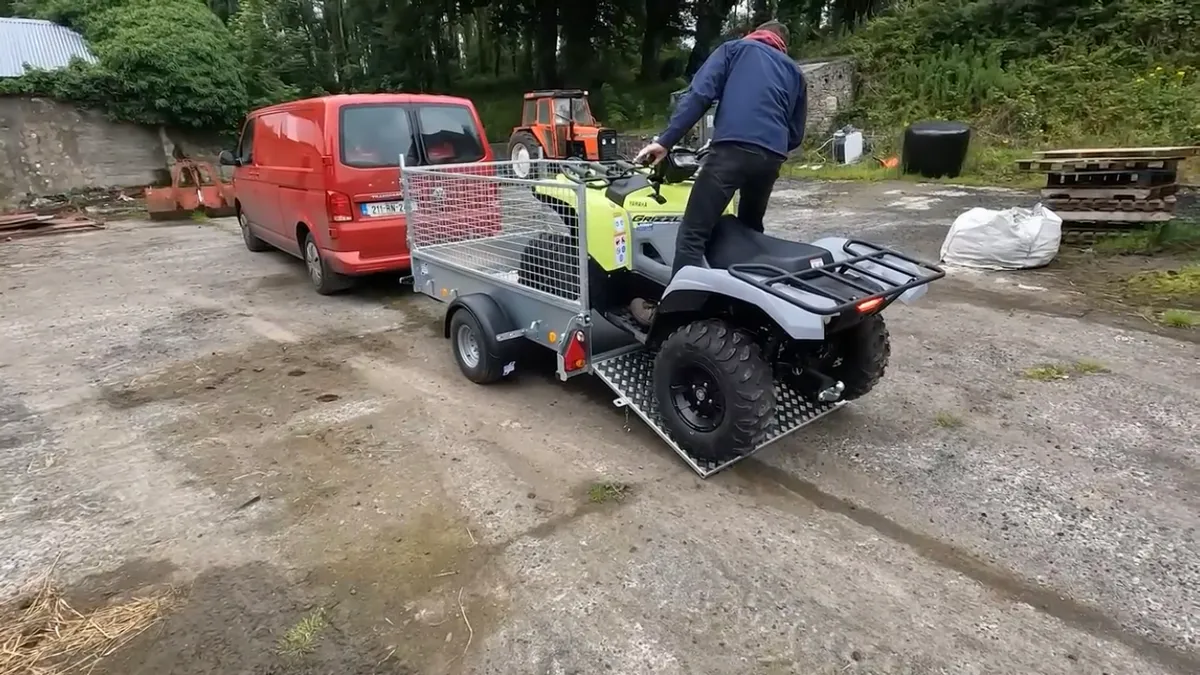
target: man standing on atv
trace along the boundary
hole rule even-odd
[[[714,226],[736,191],[740,190],[739,221],[762,232],[767,203],[784,161],[802,143],[806,117],[806,84],[799,67],[787,54],[788,29],[777,21],[769,21],[739,40],[728,41],[717,48],[697,71],[662,135],[640,151],[635,161],[657,164],[714,103],[719,100],[711,143],[689,197],[677,237],[672,276],[688,265],[703,266],[705,250]],[[655,302],[635,298],[630,308],[636,320],[649,327],[654,317]]]

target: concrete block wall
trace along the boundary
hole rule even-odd
[[[806,136],[811,140],[825,137],[833,132],[836,116],[841,112],[849,109],[853,102],[855,67],[853,60],[846,58],[804,61],[800,64],[807,82],[808,98],[808,114],[806,126]]]
[[[0,96],[0,206],[12,206],[30,196],[61,194],[82,189],[135,187],[164,182],[176,144],[193,157],[214,161],[221,142],[196,134],[172,132],[146,126],[109,120],[102,113],[47,99],[16,96]]]

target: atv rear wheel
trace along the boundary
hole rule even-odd
[[[845,387],[841,400],[853,400],[870,392],[884,375],[890,356],[890,336],[882,315],[875,314],[869,316],[850,328],[836,334],[832,339],[836,340],[834,365],[827,371],[829,376],[844,383]]]
[[[540,144],[532,134],[526,131],[521,131],[516,133],[511,137],[509,145],[510,159],[512,163],[510,167],[514,177],[521,179],[530,178],[533,171],[533,166],[532,162],[538,159],[541,152]]]
[[[681,448],[700,459],[718,462],[750,452],[774,416],[776,402],[772,369],[762,356],[760,348],[747,333],[733,329],[723,321],[714,319],[694,322],[677,330],[665,340],[656,358],[653,376],[658,411],[668,431]]]

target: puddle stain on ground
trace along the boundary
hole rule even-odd
[[[751,458],[729,471],[729,480],[745,489],[780,498],[785,502],[801,499],[821,510],[843,516],[909,548],[925,559],[970,578],[1014,602],[1024,604],[1105,641],[1110,640],[1123,644],[1136,652],[1180,673],[1200,673],[1200,656],[1159,643],[1125,629],[1118,621],[1095,608],[1076,602],[1052,589],[1033,584],[998,566],[985,561],[951,544],[908,528],[879,513],[823,491],[816,484]]]
[[[125,659],[130,669],[109,672],[154,672],[174,650],[191,673],[226,672],[240,659],[261,669],[249,672],[310,672],[279,663],[272,649],[281,634],[318,606],[324,609],[335,650],[323,638],[304,662],[318,664],[312,672],[357,672],[369,663],[374,672],[436,672],[462,660],[468,635],[477,646],[502,619],[507,605],[507,584],[497,563],[512,541],[483,546],[470,531],[470,520],[445,496],[435,455],[415,449],[428,444],[430,411],[408,407],[400,416],[369,408],[379,403],[347,396],[321,403],[324,393],[361,391],[360,373],[346,363],[352,354],[385,354],[396,358],[398,344],[383,335],[325,337],[296,345],[260,344],[238,354],[216,353],[104,391],[104,401],[126,410],[155,404],[154,425],[144,433],[162,438],[163,458],[180,464],[223,498],[241,535],[273,537],[284,550],[283,559],[297,561],[298,569],[284,573],[265,569],[209,570],[195,581],[199,593],[165,625],[164,639]],[[558,514],[514,539],[546,537],[579,518],[617,505],[588,503],[586,486],[579,489],[576,510]],[[223,593],[224,605],[207,613],[203,610]],[[224,641],[230,641],[229,655],[217,655]],[[397,470],[380,472],[380,461]],[[161,415],[162,404],[176,414]]]

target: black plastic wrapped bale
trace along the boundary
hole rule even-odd
[[[902,165],[904,174],[919,174],[925,178],[958,177],[961,173],[965,162],[970,140],[970,127],[964,123],[947,121],[923,121],[910,125],[905,131],[902,152]]]

